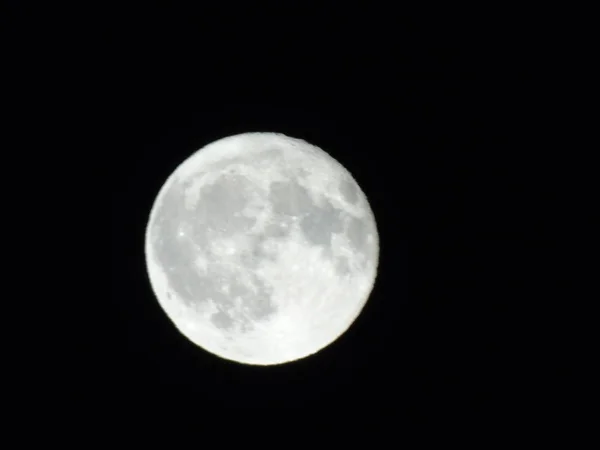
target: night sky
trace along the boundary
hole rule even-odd
[[[87,222],[99,240],[93,244],[102,257],[89,256],[85,266],[90,278],[89,299],[65,317],[74,328],[69,337],[73,351],[65,364],[78,374],[64,392],[86,405],[102,404],[124,409],[158,405],[181,410],[224,408],[270,409],[309,408],[314,411],[389,411],[404,417],[444,417],[517,408],[515,392],[524,389],[523,356],[519,354],[520,315],[530,254],[518,248],[530,230],[524,224],[538,205],[531,191],[524,150],[532,143],[525,135],[530,126],[528,91],[531,80],[522,59],[492,36],[484,40],[485,23],[474,32],[442,24],[379,11],[343,10],[291,3],[281,6],[225,7],[191,11],[147,7],[94,11],[82,8],[71,34],[57,29],[57,41],[67,46],[48,61],[66,68],[58,77],[68,90],[79,134],[77,163],[90,168],[86,188],[99,198]],[[333,344],[311,357],[278,367],[247,366],[223,360],[195,346],[177,331],[158,304],[151,289],[144,261],[144,231],[155,196],[167,177],[190,153],[221,137],[251,131],[274,131],[305,140],[327,151],[351,172],[369,199],[378,227],[380,242],[379,272],[371,297],[353,326]]]

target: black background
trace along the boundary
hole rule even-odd
[[[67,112],[76,150],[59,154],[61,166],[84,166],[81,194],[69,191],[75,209],[77,195],[92,197],[95,205],[81,208],[87,233],[91,230],[98,240],[81,242],[87,300],[62,316],[69,325],[65,371],[71,374],[63,394],[86,408],[142,409],[163,405],[179,409],[248,408],[269,409],[308,408],[315,413],[342,410],[361,415],[373,410],[414,417],[517,413],[529,385],[521,341],[523,306],[532,255],[519,245],[524,239],[542,239],[535,218],[541,199],[529,172],[534,77],[529,71],[527,50],[507,45],[505,37],[485,14],[467,27],[445,20],[443,13],[419,19],[385,10],[340,9],[289,2],[284,6],[211,6],[193,11],[154,7],[67,10],[37,34],[21,34],[23,48],[35,48],[44,61],[46,78],[40,91],[52,93],[54,114]],[[334,343],[314,356],[282,366],[254,367],[223,360],[193,345],[175,329],[156,301],[147,276],[143,252],[145,228],[155,196],[170,173],[195,150],[219,138],[248,131],[273,131],[304,139],[330,153],[353,174],[367,196],[376,217],[380,238],[379,273],[370,300],[353,326]],[[43,13],[25,10],[26,16],[43,23]]]

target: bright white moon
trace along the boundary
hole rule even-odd
[[[152,288],[161,306],[180,332],[195,344],[222,358],[248,364],[263,365],[281,364],[314,354],[334,341],[348,329],[365,305],[375,282],[379,253],[376,223],[366,197],[352,176],[343,166],[322,150],[304,141],[273,133],[247,133],[221,139],[199,150],[182,163],[167,180],[155,200],[146,231],[145,247],[147,268]]]

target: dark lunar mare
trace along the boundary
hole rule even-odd
[[[233,299],[237,296],[241,296],[248,317],[239,317],[244,329],[248,330],[253,320],[265,320],[276,312],[276,308],[271,301],[271,291],[258,277],[251,275],[256,291],[250,289],[236,279],[235,275],[219,269],[218,264],[209,266],[207,275],[200,275],[195,266],[196,257],[191,241],[177,236],[181,224],[189,224],[192,242],[205,248],[210,254],[208,245],[212,235],[227,236],[247,230],[255,223],[255,219],[234,216],[235,212],[240,212],[247,203],[238,180],[230,185],[223,182],[201,188],[198,202],[193,211],[187,211],[184,202],[184,189],[178,185],[173,185],[164,195],[163,199],[157,207],[151,235],[157,238],[153,243],[154,252],[160,266],[164,268],[170,287],[187,306],[198,306],[211,299],[218,310],[211,318],[214,325],[221,329],[231,329],[235,321],[232,315],[235,306]],[[225,293],[220,289],[223,283],[229,284],[229,292]],[[215,260],[208,254],[208,260]]]

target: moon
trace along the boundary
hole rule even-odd
[[[379,239],[375,219],[365,195],[349,171],[323,150],[305,141],[277,133],[245,133],[220,139],[205,146],[183,161],[167,179],[154,201],[145,233],[145,260],[151,287],[161,307],[179,331],[193,343],[211,353],[225,359],[251,365],[276,365],[304,358],[325,348],[341,336],[357,318],[367,301],[376,280],[379,255]]]

